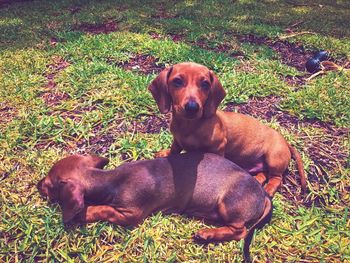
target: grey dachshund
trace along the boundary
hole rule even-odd
[[[135,226],[143,221],[148,215],[160,211],[166,214],[173,213],[184,214],[192,217],[201,218],[216,225],[215,228],[202,229],[194,234],[194,239],[199,243],[216,242],[245,239],[244,246],[244,253],[245,261],[250,261],[249,248],[255,228],[261,227],[269,221],[272,211],[272,203],[262,186],[248,173],[230,161],[215,154],[193,152],[182,154],[175,154],[165,158],[157,158],[153,160],[143,160],[126,163],[112,170],[103,170],[104,166],[108,163],[108,159],[95,156],[72,155],[57,162],[51,169],[48,175],[38,183],[39,192],[53,202],[58,202],[62,209],[64,223],[86,223],[100,221],[106,221],[123,226]]]

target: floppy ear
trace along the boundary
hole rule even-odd
[[[37,188],[41,196],[50,200],[50,202],[56,202],[57,200],[55,196],[55,188],[50,179],[48,176],[46,176],[37,183]]]
[[[207,100],[204,106],[204,117],[208,118],[209,117],[215,114],[216,111],[219,105],[226,95],[226,93],[216,75],[211,71],[210,72],[211,86],[212,86]]]
[[[37,184],[37,188],[40,194],[45,197],[48,197],[49,193],[49,189],[47,184],[45,184],[46,177],[42,178]]]
[[[172,67],[163,70],[151,83],[148,88],[156,102],[161,113],[166,113],[170,111],[171,105],[171,99],[170,95],[168,91],[168,86],[167,82],[172,70]]]
[[[84,206],[84,194],[81,186],[74,183],[70,181],[64,181],[60,182],[59,196],[60,204],[62,209],[63,217],[63,223],[67,223],[73,219],[77,214],[83,210]]]
[[[91,157],[92,163],[92,167],[96,168],[103,169],[103,167],[109,163],[109,159],[107,158],[97,156],[93,155],[89,156]]]

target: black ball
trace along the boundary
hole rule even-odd
[[[320,61],[318,59],[312,58],[307,61],[305,66],[308,72],[313,73],[317,72],[317,71],[321,70]]]
[[[326,51],[320,51],[316,53],[313,57],[314,59],[318,59],[320,61],[324,61],[329,59],[329,53]]]

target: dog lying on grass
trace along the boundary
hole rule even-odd
[[[103,170],[104,166],[108,163],[108,159],[95,156],[72,155],[59,161],[52,167],[47,176],[40,181],[37,186],[41,195],[53,202],[58,202],[62,209],[64,223],[86,223],[100,221],[106,221],[123,226],[135,226],[142,222],[148,215],[160,211],[166,214],[178,213],[203,219],[221,226],[214,228],[199,230],[193,237],[198,242],[215,242],[245,239],[244,246],[244,256],[246,261],[250,261],[249,248],[255,228],[264,226],[271,217],[272,204],[270,199],[260,184],[244,170],[228,160],[217,155],[208,153],[191,152],[191,153],[172,155],[166,158],[157,158],[153,160],[142,160],[123,164],[113,170]]]
[[[252,174],[256,175],[256,178],[263,186],[266,182],[265,189],[272,198],[282,183],[282,176],[288,166],[292,156],[296,161],[301,181],[302,190],[306,192],[306,178],[300,154],[278,132],[249,116],[238,113],[217,110],[226,93],[215,74],[205,66],[190,62],[188,63],[181,63],[165,69],[153,80],[148,88],[152,94],[161,113],[166,113],[172,110],[172,120],[170,126],[170,130],[173,135],[173,142],[170,150],[164,150],[158,153],[156,157],[165,157],[171,154],[179,153],[183,150],[188,151],[199,151],[215,153],[224,156]]]

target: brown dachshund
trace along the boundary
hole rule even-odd
[[[183,150],[190,151],[197,150],[214,153],[224,156],[240,166],[250,173],[256,175],[256,179],[262,184],[266,183],[265,188],[268,194],[272,197],[281,185],[282,175],[288,167],[291,157],[295,157],[301,180],[302,191],[306,191],[306,180],[302,162],[300,155],[278,132],[249,116],[237,113],[216,110],[226,94],[216,75],[205,66],[194,63],[181,63],[165,69],[151,82],[149,89],[153,96],[161,113],[166,113],[172,109],[172,120],[170,126],[170,130],[173,135],[173,142],[170,150],[164,150],[158,153],[156,157],[164,157],[174,153],[179,153]]]
[[[85,223],[99,221],[106,221],[124,226],[130,225],[134,226],[141,222],[147,216],[158,211],[166,213],[180,213],[201,218],[220,225],[221,227],[200,230],[193,236],[197,242],[209,242],[239,240],[245,237],[244,248],[245,259],[249,260],[249,247],[255,227],[260,227],[268,221],[272,212],[272,202],[260,184],[244,170],[228,160],[216,154],[192,152],[183,154],[175,154],[168,157],[126,163],[113,170],[101,169],[108,163],[108,159],[92,156],[72,155],[57,162],[51,169],[48,175],[39,182],[37,187],[40,193],[54,202],[59,202],[62,209],[64,223],[77,222]]]

